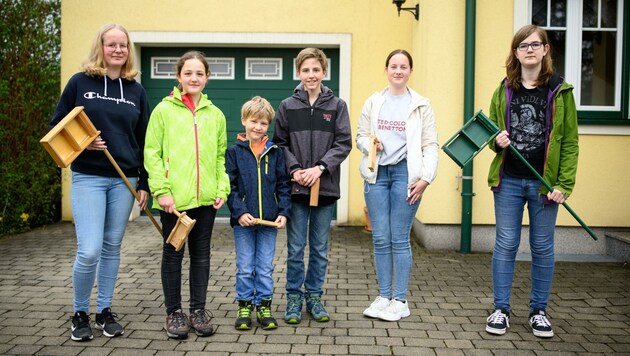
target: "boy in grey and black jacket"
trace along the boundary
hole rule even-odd
[[[323,166],[323,173],[320,178],[320,205],[333,203],[340,198],[340,165],[347,157],[352,147],[352,140],[348,109],[344,101],[333,94],[332,90],[321,84],[321,92],[314,104],[310,105],[307,93],[303,84],[299,84],[295,89],[292,96],[282,101],[277,111],[275,131],[273,141],[284,149],[288,169],[291,176],[297,170],[319,166]],[[292,191],[292,200],[308,203],[310,188],[294,183]]]
[[[331,90],[320,83],[325,76],[328,62],[325,55],[321,50],[314,48],[306,48],[299,53],[296,59],[297,73],[301,82],[295,90],[292,96],[282,101],[276,113],[276,125],[273,141],[284,150],[287,168],[292,178],[292,204],[287,225],[287,305],[284,318],[285,322],[295,324],[300,323],[303,302],[306,298],[307,311],[317,322],[327,322],[330,317],[321,300],[328,262],[328,241],[330,224],[333,216],[334,202],[340,198],[340,165],[347,157],[352,147],[352,139],[347,104],[333,94]],[[318,202],[318,206],[310,206],[309,199],[311,188],[319,179],[320,183]],[[308,271],[305,268],[304,253],[308,241],[309,247]]]

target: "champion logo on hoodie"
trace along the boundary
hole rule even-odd
[[[116,102],[116,104],[124,103],[125,104],[131,105],[135,107],[137,105],[136,104],[124,98],[115,98],[106,96],[102,96],[98,93],[94,92],[87,92],[82,96],[87,99],[94,99],[107,100]]]

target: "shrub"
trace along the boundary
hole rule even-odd
[[[60,214],[60,170],[38,141],[48,130],[48,124],[56,105],[60,91],[60,0],[0,0],[0,74],[0,173],[0,236],[27,231],[31,228],[58,221]]]

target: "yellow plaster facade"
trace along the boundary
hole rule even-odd
[[[436,115],[441,144],[463,126],[465,1],[408,1],[404,6],[420,3],[420,20],[416,21],[410,13],[402,12],[399,17],[390,0],[322,0],[315,2],[279,0],[202,1],[126,0],[63,0],[62,5],[62,87],[77,70],[88,52],[93,36],[101,25],[110,22],[120,23],[129,30],[138,50],[138,37],[148,44],[153,39],[165,46],[164,38],[174,38],[178,44],[205,45],[199,41],[236,41],[242,45],[271,46],[288,45],[297,49],[307,45],[341,47],[341,64],[342,76],[339,95],[348,102],[354,131],[363,102],[371,93],[385,87],[384,63],[386,55],[395,48],[406,48],[414,57],[414,73],[409,85],[430,99]],[[627,176],[630,135],[609,135],[614,129],[604,127],[601,134],[584,134],[580,136],[580,155],[576,190],[569,201],[575,211],[592,227],[630,227],[630,189]],[[477,0],[474,111],[482,109],[487,113],[492,92],[504,75],[504,62],[514,29],[514,5],[520,1]],[[461,184],[457,177],[462,170],[441,151],[438,177],[425,194],[417,218],[425,224],[459,224],[461,220]],[[363,184],[358,171],[361,154],[354,148],[345,167],[346,181],[344,201],[338,206],[338,222],[351,225],[364,225]],[[486,177],[492,154],[487,149],[474,160],[473,224],[495,224],[492,196],[486,184]],[[67,171],[63,175],[63,219],[71,220],[69,198],[69,175]],[[579,226],[562,208],[558,220],[558,225]]]

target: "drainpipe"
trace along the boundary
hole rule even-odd
[[[476,0],[466,0],[465,27],[465,62],[464,85],[464,124],[472,117],[474,109],[474,83],[475,61],[476,14]],[[473,189],[473,161],[463,167],[462,180],[462,206],[461,229],[460,253],[466,254],[471,252],[472,211]]]

